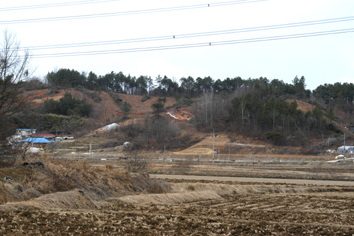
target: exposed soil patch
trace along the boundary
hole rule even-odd
[[[275,185],[269,184],[263,187],[257,184],[228,182],[223,183],[210,181],[181,181],[165,180],[170,182],[175,191],[181,191],[181,195],[186,198],[180,202],[163,202],[154,203],[146,200],[151,197],[157,199],[158,195],[140,195],[140,201],[128,203],[129,199],[125,197],[108,200],[108,204],[101,204],[100,208],[83,210],[63,209],[22,209],[4,212],[0,212],[0,234],[5,235],[19,235],[24,233],[28,235],[75,235],[79,234],[92,235],[230,235],[342,235],[349,235],[354,233],[354,209],[352,204],[354,196],[337,187],[322,187],[314,186],[310,187],[284,184]],[[173,199],[173,195],[161,194],[160,199],[165,198]],[[225,191],[238,188],[248,190],[243,192]],[[199,195],[199,199],[191,198],[192,194]],[[304,188],[309,191],[303,192],[295,192]]]

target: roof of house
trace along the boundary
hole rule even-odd
[[[36,129],[15,129],[18,131],[36,131]]]
[[[22,141],[23,142],[29,142],[34,144],[38,143],[42,143],[43,144],[53,142],[51,141],[50,141],[44,138],[28,138]]]
[[[33,134],[32,137],[55,137],[55,135],[54,134],[46,133],[35,133],[37,134]]]

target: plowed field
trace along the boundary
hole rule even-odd
[[[276,184],[228,182],[197,180],[169,180],[165,180],[170,186],[170,193],[164,194],[142,194],[110,199],[99,204],[100,209],[86,210],[54,209],[48,210],[22,210],[7,212],[0,212],[0,235],[152,235],[350,235],[354,234],[354,187],[326,186],[287,184]],[[157,203],[151,204],[152,199],[160,199]]]

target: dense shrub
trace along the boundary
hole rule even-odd
[[[60,100],[56,101],[52,99],[49,100],[44,102],[44,106],[47,113],[52,113],[60,115],[78,115],[83,117],[87,117],[88,116],[92,113],[93,109],[93,105],[83,100],[80,100],[74,97],[69,93],[65,93],[64,97],[60,98]]]
[[[177,102],[175,105],[177,108],[182,107],[187,107],[192,105],[193,104],[193,100],[188,96],[184,95],[179,95],[175,97],[175,98]]]
[[[78,90],[76,89],[80,87],[83,89],[79,90],[79,91],[83,92],[83,94],[91,99],[96,103],[98,103],[102,101],[102,100],[99,93],[97,92],[92,92],[83,88],[82,86],[78,86],[74,89]]]
[[[278,132],[267,132],[265,135],[267,140],[271,141],[272,142],[274,143],[272,144],[278,145],[282,144],[284,138],[282,134]]]
[[[110,91],[106,92],[108,93],[115,103],[119,104],[123,101],[122,100],[117,93],[115,93]]]
[[[57,87],[53,87],[48,90],[48,95],[56,94],[60,93],[59,89]]]
[[[141,100],[141,102],[144,102],[152,98],[148,95],[147,95],[143,96],[143,98]]]
[[[26,115],[22,114],[16,115],[13,119],[13,123],[20,127],[31,127],[40,130],[52,131],[53,132],[57,130],[62,130],[66,131],[71,132],[78,128],[82,127],[85,123],[85,118],[77,116],[67,116],[52,114],[45,114],[31,113]]]
[[[122,141],[119,142],[114,140],[112,141],[108,141],[100,143],[99,146],[101,148],[106,148],[119,146],[124,144],[123,143]]]

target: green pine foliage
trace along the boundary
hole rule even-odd
[[[117,93],[111,91],[107,91],[107,92],[116,104],[120,104],[122,101],[122,100]]]
[[[144,102],[152,98],[148,95],[147,95],[143,96],[143,98],[141,100],[141,102]]]
[[[51,113],[55,114],[68,116],[73,115],[77,115],[83,117],[89,117],[93,110],[93,105],[83,100],[78,99],[74,97],[69,93],[65,93],[63,97],[58,101],[56,101],[52,99],[49,100],[44,102],[44,107],[47,113]]]
[[[178,83],[175,78],[171,79],[166,76],[158,76],[154,79],[148,76],[141,76],[137,77],[123,74],[122,72],[116,73],[113,71],[102,76],[99,76],[92,72],[87,75],[74,70],[66,69],[59,69],[58,71],[48,73],[46,77],[50,86],[58,88],[76,88],[80,86],[85,89],[99,91],[112,91],[115,93],[122,93],[138,95],[144,95],[164,97],[174,97],[183,94],[187,97],[192,98],[199,97],[205,93],[213,91],[218,94],[231,94],[241,88],[258,89],[260,96],[272,96],[277,97],[284,96],[293,96],[299,99],[310,99],[311,91],[306,89],[305,77],[295,77],[290,85],[281,80],[275,79],[270,81],[266,77],[243,79],[239,77],[222,79],[215,80],[209,76],[202,78],[200,77],[194,78],[190,76],[186,78],[180,78]],[[118,99],[113,98],[117,104],[121,101]]]
[[[123,112],[125,117],[127,117],[129,114],[131,110],[132,106],[131,104],[125,101],[121,107],[122,112]]]
[[[157,114],[163,111],[164,111],[164,103],[160,101],[158,101],[156,102],[151,105],[151,107],[153,110],[155,114]]]
[[[66,124],[71,124],[71,129],[65,131],[69,132],[73,132],[75,128],[81,128],[85,123],[85,118],[76,116],[67,116],[52,114],[41,114],[33,112],[29,114],[19,114],[13,117],[13,123],[19,127],[30,127],[35,128],[38,130],[43,130],[47,131],[52,132],[63,130],[69,125]]]
[[[306,137],[311,134],[329,132],[333,129],[333,125],[328,125],[327,121],[324,118],[323,108],[318,105],[310,112],[304,112],[298,109],[298,105],[296,101],[289,103],[279,98],[260,98],[257,96],[253,96],[249,93],[244,96],[234,98],[229,109],[230,122],[232,122],[236,129],[244,132],[253,133],[261,133],[265,134],[265,138],[277,145],[285,143],[284,137],[295,137],[306,140]]]

